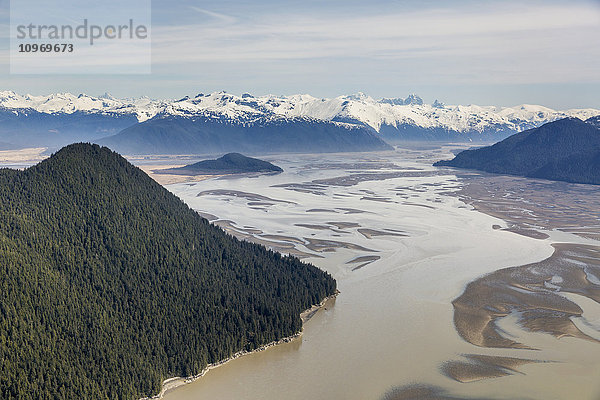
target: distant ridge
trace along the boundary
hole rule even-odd
[[[216,175],[229,174],[252,173],[276,173],[283,172],[283,169],[266,161],[255,158],[247,157],[238,153],[229,153],[215,160],[205,160],[179,168],[175,168],[160,170],[160,173],[191,175]]]
[[[440,161],[433,165],[437,166],[447,166],[479,170],[487,172],[578,183],[600,184],[600,130],[591,123],[587,123],[575,118],[566,118],[512,136],[491,146],[473,150],[467,150],[460,153],[452,160]]]
[[[315,136],[306,135],[306,139],[298,143],[307,151],[314,139],[352,128],[372,133],[378,138],[389,142],[430,140],[452,142],[476,141],[495,142],[515,133],[566,117],[576,117],[583,120],[600,115],[599,109],[581,109],[555,110],[539,105],[523,104],[509,107],[469,105],[448,105],[436,100],[430,105],[414,93],[406,97],[375,99],[363,93],[344,95],[333,98],[320,98],[305,94],[285,96],[270,95],[256,96],[246,93],[239,96],[224,92],[217,92],[166,100],[142,98],[116,98],[107,94],[96,97],[83,94],[57,93],[43,96],[21,95],[12,91],[0,91],[0,133],[3,141],[20,148],[33,145],[58,148],[73,141],[98,141],[129,128],[152,130],[149,140],[157,140],[154,144],[139,143],[147,150],[159,151],[160,140],[152,137],[160,126],[169,131],[168,123],[176,120],[189,119],[197,122],[199,131],[224,132],[226,137],[235,136],[242,126],[246,135],[257,135],[258,128],[277,129],[283,135],[292,136],[300,125],[321,131]],[[227,148],[217,139],[208,143],[212,150],[200,151],[193,138],[189,138],[191,129],[178,123],[174,129],[175,141],[190,140],[196,154],[220,153],[234,151],[252,153],[251,147]],[[131,153],[136,139],[125,139],[120,136],[109,139],[115,149]],[[288,151],[286,147],[277,144],[278,137],[274,135],[274,142],[263,143],[268,147],[278,147],[277,151]],[[179,152],[182,148],[171,143],[166,146]],[[364,151],[374,148],[363,142],[353,147],[366,146]],[[321,142],[315,147],[330,148]],[[347,146],[342,151],[356,151]],[[137,125],[152,120],[153,124]]]
[[[386,143],[371,129],[361,126],[302,117],[288,118],[275,118],[259,117],[252,119],[243,116],[234,118],[219,114],[211,114],[196,116],[178,116],[165,114],[127,128],[116,135],[99,140],[98,143],[124,154],[210,154],[232,152],[239,152],[249,154],[261,154],[283,152],[307,152],[314,153],[392,150],[391,146]]]
[[[592,117],[586,120],[585,122],[594,126],[598,128],[600,128],[600,115],[594,117]]]

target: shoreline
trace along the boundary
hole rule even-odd
[[[161,399],[169,391],[184,385],[189,384],[201,378],[211,370],[226,364],[229,362],[246,355],[260,352],[281,344],[288,343],[297,338],[303,335],[304,324],[314,316],[317,311],[324,307],[325,303],[329,300],[335,298],[340,292],[336,289],[335,293],[326,297],[318,304],[314,305],[300,313],[300,317],[302,321],[302,326],[301,330],[293,335],[265,344],[254,350],[250,351],[242,350],[223,360],[207,365],[199,374],[186,377],[173,377],[165,379],[162,383],[160,392],[155,396],[139,398],[139,400],[154,400]]]

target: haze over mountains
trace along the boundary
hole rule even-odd
[[[588,109],[557,111],[542,106],[524,105],[512,107],[445,105],[436,100],[433,104],[426,104],[417,96],[376,100],[362,93],[326,99],[305,95],[281,96],[270,95],[257,97],[247,94],[238,96],[222,92],[187,97],[177,100],[117,99],[109,95],[95,97],[62,93],[45,96],[20,95],[10,91],[0,92],[0,132],[3,136],[4,147],[18,147],[31,146],[32,141],[41,146],[57,147],[76,140],[98,140],[120,152],[160,153],[199,152],[203,153],[232,151],[255,152],[299,151],[341,151],[380,150],[388,147],[379,139],[391,142],[403,140],[496,141],[516,132],[539,126],[544,123],[567,117],[576,117],[584,120],[599,115],[600,110]]]

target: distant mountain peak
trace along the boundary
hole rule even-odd
[[[371,97],[362,92],[357,92],[357,93],[344,96],[341,96],[349,100],[363,101],[372,99]]]
[[[405,100],[405,104],[408,105],[423,105],[423,101],[418,95],[414,94],[410,94]]]
[[[381,103],[395,105],[423,105],[424,103],[422,99],[418,95],[414,94],[409,94],[409,95],[406,99],[400,98],[384,98],[380,100]]]

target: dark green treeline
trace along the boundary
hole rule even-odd
[[[209,363],[223,359],[242,349],[252,350],[263,344],[294,334],[301,329],[300,312],[335,292],[336,283],[330,275],[293,257],[286,257],[257,245],[236,240],[198,215],[180,200],[113,151],[95,145],[75,144],[64,148],[48,159],[24,171],[0,169],[0,399],[133,399],[158,393],[162,380],[172,376],[188,376],[199,372]]]

